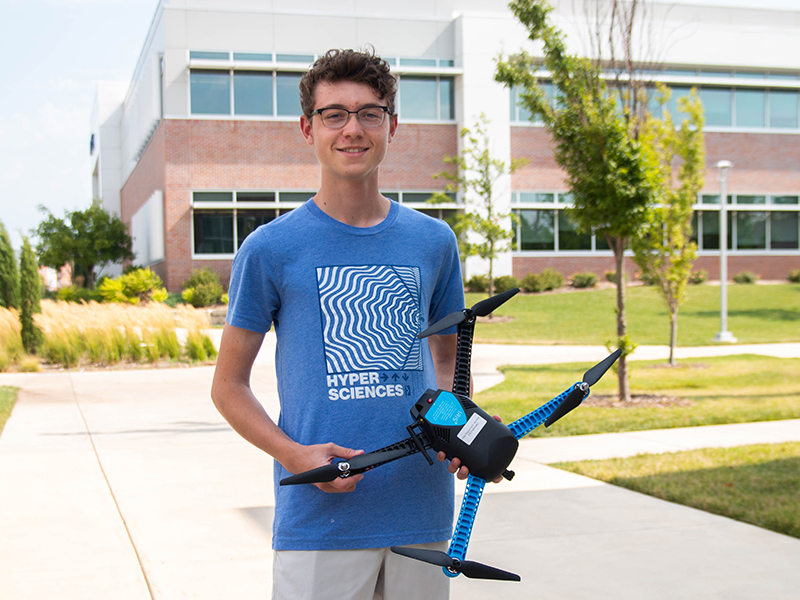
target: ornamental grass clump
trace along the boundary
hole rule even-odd
[[[23,353],[22,342],[20,332],[21,327],[18,315],[16,310],[0,307],[0,372],[5,371],[12,364],[19,360]]]
[[[36,316],[37,325],[45,332],[41,356],[50,363],[72,368],[84,363],[103,366],[121,363],[158,362],[162,360],[177,361],[185,358],[191,361],[213,359],[217,354],[205,332],[210,326],[208,315],[189,306],[182,306],[176,309],[157,302],[137,306],[127,303],[66,303],[46,300],[42,302],[42,314]],[[195,352],[181,346],[177,330],[184,330],[193,334],[206,349],[206,359],[194,358]]]

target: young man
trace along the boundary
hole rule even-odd
[[[415,335],[441,317],[464,308],[463,289],[455,235],[444,223],[390,201],[379,193],[379,168],[398,127],[394,106],[396,85],[387,63],[372,54],[348,50],[327,52],[304,77],[300,84],[303,115],[299,122],[304,139],[314,149],[322,172],[319,192],[303,206],[256,230],[247,238],[234,259],[228,313],[211,395],[220,413],[246,439],[275,458],[275,492],[273,598],[357,600],[447,599],[449,581],[438,568],[391,553],[388,546],[421,544],[444,551],[453,529],[453,473],[464,479],[468,473],[457,460],[429,467],[420,456],[402,459],[360,475],[323,484],[279,487],[277,482],[288,476],[406,439],[410,407],[426,389],[452,388],[456,343],[454,330],[420,341]],[[276,367],[282,413],[276,425],[250,390],[249,373],[264,336],[273,325],[277,336]]]

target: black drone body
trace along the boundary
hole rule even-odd
[[[516,454],[519,443],[507,426],[497,421],[472,402],[469,398],[441,390],[437,391],[427,390],[411,409],[411,414],[418,422],[430,441],[433,451],[444,451],[448,459],[459,458],[462,463],[468,465],[471,474],[488,481],[492,481],[503,475]]]
[[[460,512],[448,552],[402,547],[392,547],[393,552],[441,567],[447,576],[454,577],[460,574],[473,578],[519,581],[519,575],[476,562],[465,560],[468,543],[485,483],[503,477],[510,480],[515,475],[508,468],[518,449],[518,440],[543,423],[548,427],[579,405],[589,394],[589,388],[596,383],[620,356],[621,350],[616,351],[586,372],[582,380],[530,413],[506,426],[490,416],[470,399],[470,368],[475,318],[490,314],[519,291],[515,288],[484,300],[469,308],[447,316],[416,336],[423,338],[457,326],[457,342],[456,365],[452,392],[441,390],[427,390],[410,409],[413,423],[406,428],[411,437],[384,448],[288,477],[280,481],[280,485],[288,485],[326,482],[364,472],[389,462],[420,452],[430,464],[434,464],[427,451],[444,452],[448,459],[458,458],[470,471]]]

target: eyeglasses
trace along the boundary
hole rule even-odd
[[[356,111],[350,111],[342,108],[334,107],[321,108],[313,111],[310,116],[319,115],[325,127],[335,129],[343,129],[348,122],[351,114],[355,114],[358,121],[364,128],[374,128],[382,125],[389,110],[387,106],[365,106]]]

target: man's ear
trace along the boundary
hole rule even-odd
[[[313,136],[312,129],[311,120],[304,115],[300,116],[300,124],[301,132],[309,146],[313,146]]]
[[[393,115],[390,120],[389,133],[389,142],[390,144],[393,138],[396,133],[398,126],[398,115]]]

